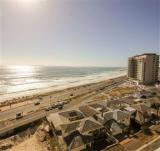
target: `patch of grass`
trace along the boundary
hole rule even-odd
[[[104,95],[99,95],[95,97],[94,98],[95,101],[104,100],[108,99],[108,97]]]
[[[132,94],[138,91],[137,87],[117,87],[113,89],[109,92],[103,93],[105,94],[100,94],[94,97],[95,102],[96,101],[105,100],[111,98],[118,97],[122,97],[123,96]]]
[[[50,146],[52,151],[60,151],[59,146],[59,144],[56,138],[51,134],[50,134],[48,135],[47,136],[47,140],[49,140]]]
[[[137,88],[133,87],[118,87],[114,89],[110,92],[106,94],[110,95],[112,97],[116,97],[114,96],[118,97],[130,94],[132,94],[137,91]]]

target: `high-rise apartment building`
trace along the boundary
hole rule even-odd
[[[146,54],[138,55],[134,56],[129,58],[128,61],[128,77],[134,80],[137,80],[139,83],[148,85],[153,84],[155,84],[158,80],[159,61],[159,55],[152,53],[144,53]]]

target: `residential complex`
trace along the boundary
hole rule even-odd
[[[111,148],[127,138],[140,130],[142,126],[148,123],[153,123],[158,116],[157,110],[152,107],[157,102],[156,100],[138,99],[132,96],[131,96],[118,100],[105,100],[97,101],[93,103],[88,103],[84,105],[75,107],[71,109],[55,113],[52,113],[47,116],[47,119],[50,123],[53,134],[56,138],[60,148],[60,150],[67,151],[107,151]],[[143,93],[140,93],[140,97],[144,95]]]
[[[158,80],[159,61],[159,55],[158,55],[154,53],[144,53],[146,54],[138,55],[134,56],[129,58],[128,61],[128,77],[134,80],[137,80],[138,82],[139,83],[148,85],[153,84],[155,84]]]

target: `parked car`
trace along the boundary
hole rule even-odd
[[[59,101],[58,100],[57,105],[64,105],[65,104],[64,101]]]
[[[62,109],[64,105],[64,103],[62,102],[58,102],[56,103],[51,106],[53,110],[54,109],[58,109],[56,108],[61,109]]]
[[[37,97],[41,100],[44,98],[41,96]]]
[[[24,118],[23,117],[23,112],[20,112],[16,114],[16,119]]]
[[[142,99],[147,99],[147,96],[146,95],[142,95],[141,98]]]
[[[46,107],[45,111],[49,111],[53,109],[52,108],[51,106],[47,108]]]
[[[73,96],[73,94],[70,94],[70,96]]]
[[[69,103],[71,100],[67,100],[63,101],[63,103],[64,105]]]
[[[34,102],[34,105],[39,105],[41,103],[39,102]]]
[[[58,105],[57,109],[58,108],[60,110],[64,109],[63,108],[63,105]]]
[[[51,106],[52,109],[56,109],[58,106],[58,104],[56,103]]]

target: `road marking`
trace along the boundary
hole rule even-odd
[[[153,143],[159,139],[160,139],[160,136],[157,137],[153,140],[151,141],[146,144],[145,144],[136,150],[137,151],[141,151],[142,150]]]

